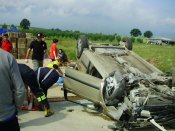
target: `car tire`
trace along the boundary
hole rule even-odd
[[[82,35],[81,35],[78,40],[77,45],[77,58],[81,58],[80,57],[84,49],[85,48],[89,48],[88,40],[86,36]]]
[[[130,38],[125,38],[122,40],[125,44],[125,46],[128,50],[132,50],[133,47],[132,42]]]

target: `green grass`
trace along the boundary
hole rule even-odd
[[[133,51],[136,53],[140,56],[142,57],[149,62],[161,70],[161,71],[166,72],[170,72],[172,68],[175,68],[175,47],[169,46],[154,45],[146,44],[135,44],[134,43],[133,48],[134,46]]]
[[[171,72],[171,69],[174,68],[175,68],[175,47],[169,46],[153,45],[147,44],[141,43],[143,44],[138,43],[134,43],[133,46],[133,51],[146,60],[162,71],[165,72]],[[76,60],[76,42],[78,42],[74,39],[59,39],[59,43],[57,47],[63,49],[66,53],[70,61],[71,60]],[[48,46],[48,52],[51,44],[52,44],[52,40],[46,40],[46,42]],[[105,43],[117,43],[119,42],[115,42],[103,41],[104,44]],[[103,43],[99,41],[98,41],[96,41],[97,43]],[[94,44],[95,42],[95,41],[92,41]]]
[[[63,49],[67,55],[69,60],[76,60],[76,42],[78,42],[74,39],[61,39],[63,40],[59,40],[59,42],[57,46],[59,49]],[[48,53],[50,48],[50,47],[52,43],[52,40],[46,40],[46,41],[48,48]]]

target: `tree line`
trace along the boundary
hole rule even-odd
[[[96,41],[100,40],[105,41],[105,40],[114,41],[114,40],[119,42],[124,37],[122,37],[116,33],[115,34],[111,34],[95,33],[83,33],[79,31],[68,31],[70,30],[62,31],[63,30],[56,28],[55,30],[54,28],[50,29],[34,28],[30,28],[30,24],[31,24],[29,20],[25,18],[23,19],[22,19],[20,23],[20,28],[18,29],[22,32],[27,33],[33,33],[31,34],[35,35],[39,32],[43,32],[47,37],[53,37],[58,36],[62,38],[69,38],[78,39],[79,36],[83,34],[85,35],[92,40]],[[136,40],[141,43],[144,41],[138,36],[142,36],[142,32],[137,28],[134,28],[130,31],[131,39],[134,43],[135,41]],[[153,34],[152,32],[148,30],[149,31],[145,31],[143,34],[144,37],[149,38],[153,36]],[[3,23],[2,28],[7,29],[8,27],[5,23],[4,25]],[[17,27],[12,24],[10,27],[16,29]],[[139,37],[140,38],[135,38],[135,37]]]

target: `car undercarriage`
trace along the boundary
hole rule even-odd
[[[125,129],[140,128],[149,126],[153,126],[160,130],[165,131],[166,129],[161,125],[172,125],[175,120],[175,96],[174,85],[175,81],[174,74],[170,75],[165,74],[155,67],[131,51],[132,44],[129,39],[126,40],[124,45],[99,44],[89,43],[88,39],[84,36],[79,38],[77,45],[77,63],[75,69],[67,68],[65,72],[65,81],[63,86],[65,94],[69,92],[73,93],[84,98],[93,102],[97,105],[102,108],[103,113],[119,123],[119,129],[127,128]]]

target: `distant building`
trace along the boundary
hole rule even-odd
[[[162,45],[173,45],[171,46],[175,45],[175,41],[171,39],[167,38],[151,38],[146,42],[149,44]]]

